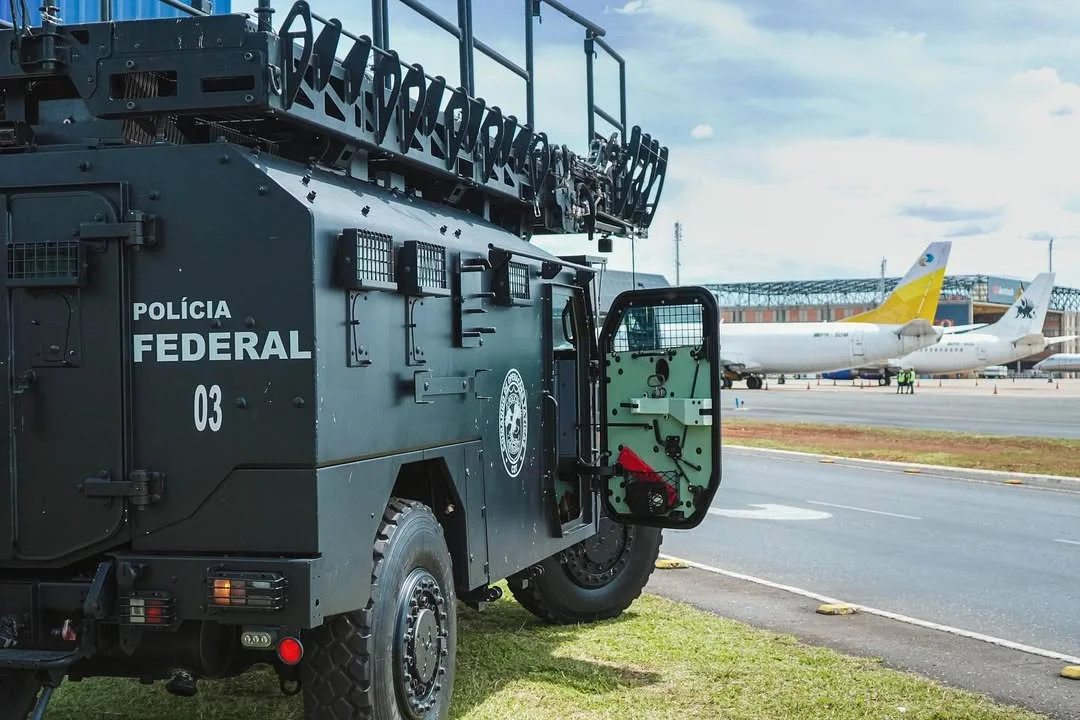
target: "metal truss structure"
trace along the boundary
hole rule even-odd
[[[881,278],[864,278],[803,281],[790,281],[708,284],[703,285],[716,295],[721,307],[779,307],[783,306],[871,304],[881,300],[883,285]],[[986,304],[989,275],[955,275],[946,276],[942,291],[942,298],[955,297]],[[1062,312],[1080,312],[1080,289],[1057,286],[1053,291],[1050,310]],[[889,293],[898,285],[900,277],[884,279],[884,292]]]

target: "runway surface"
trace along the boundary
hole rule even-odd
[[[1058,386],[1039,381],[1022,383],[998,381],[999,395],[993,395],[993,382],[981,381],[978,387],[971,384],[936,387],[936,381],[928,381],[912,395],[896,395],[895,386],[880,388],[875,384],[859,389],[848,382],[835,387],[810,381],[811,389],[806,389],[807,381],[792,380],[785,386],[770,385],[770,389],[753,391],[738,387],[722,391],[722,412],[724,416],[808,422],[904,428],[952,430],[972,433],[1070,438],[1080,438],[1080,395],[1074,381]],[[736,410],[736,397],[744,407]]]
[[[695,531],[665,531],[664,553],[868,606],[1074,656],[1080,655],[1080,585],[1075,568],[1080,567],[1080,494],[991,485],[832,466],[797,460],[762,458],[727,449],[724,454],[724,478],[709,517]]]

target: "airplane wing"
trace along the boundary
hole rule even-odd
[[[944,327],[944,334],[948,335],[955,334],[959,334],[979,329],[987,326],[987,323],[977,323],[973,324],[963,325]]]

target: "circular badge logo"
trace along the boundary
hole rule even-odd
[[[526,452],[528,428],[526,388],[519,372],[512,368],[507,374],[503,382],[499,406],[500,446],[503,463],[507,473],[512,477],[517,477],[523,466]]]

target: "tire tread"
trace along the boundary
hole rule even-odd
[[[435,521],[434,513],[421,502],[391,497],[384,511],[373,548],[372,595],[363,609],[327,618],[324,624],[311,632],[312,641],[302,672],[307,717],[311,720],[354,720],[372,717],[374,712],[373,673],[374,642],[372,632],[375,590],[381,576],[388,547],[402,519],[408,514],[416,512],[428,514]]]

